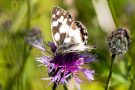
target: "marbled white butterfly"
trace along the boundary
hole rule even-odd
[[[51,24],[52,36],[54,43],[57,47],[58,48],[57,51],[60,52],[64,53],[71,52],[78,52],[82,51],[91,50],[91,47],[87,45],[87,43],[88,35],[86,27],[81,23],[77,21],[75,21],[72,19],[70,14],[66,11],[59,7],[54,7],[52,11],[52,20]]]

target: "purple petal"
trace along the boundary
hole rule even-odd
[[[88,54],[83,54],[79,56],[81,57],[79,58],[83,58],[85,63],[87,63],[95,61],[95,58],[98,56],[94,55]]]
[[[75,62],[75,65],[84,65],[84,59],[80,58]]]
[[[36,58],[38,59],[36,60],[44,65],[48,66],[50,64],[49,59],[48,57],[42,56],[44,57]]]
[[[94,71],[92,70],[93,71],[86,69],[82,71],[86,76],[89,81],[94,80],[93,73],[94,75]]]
[[[61,83],[64,84],[65,84],[66,80],[66,78],[64,77],[62,78],[61,79]]]
[[[67,83],[67,80],[66,79],[70,76],[71,76],[72,73],[68,74],[67,75],[62,77],[61,80],[62,85],[63,84]]]
[[[48,73],[51,73],[54,68],[50,67],[48,69]]]
[[[48,43],[51,48],[52,52],[54,52],[58,49],[57,48],[53,42],[48,42]]]
[[[75,78],[75,81],[80,84],[81,83],[83,82],[81,79],[77,78]]]
[[[51,63],[50,64],[49,66],[53,68],[54,70],[55,68],[55,64]]]
[[[64,77],[67,78],[73,74],[71,73],[69,74],[68,74]]]
[[[76,78],[74,78],[75,82],[75,84],[78,90],[80,90],[80,82],[79,84],[76,80]]]
[[[32,45],[37,48],[43,51],[46,51],[41,42],[37,40],[32,44]]]
[[[53,83],[54,82],[61,78],[61,71],[59,70],[56,75],[52,78]]]
[[[98,56],[94,55],[90,55],[90,56],[85,58],[84,61],[86,63],[93,62],[97,61],[94,59]]]

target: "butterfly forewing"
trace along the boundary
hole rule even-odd
[[[54,7],[52,13],[52,22],[51,26],[52,30],[52,37],[55,44],[61,52],[67,52],[82,51],[87,50],[89,47],[85,44],[87,44],[88,34],[86,29],[84,25],[81,23],[77,21],[72,20],[72,19],[68,12],[58,7]]]
[[[53,39],[56,45],[58,46],[62,44],[65,38],[66,34],[66,33],[69,29],[73,21],[72,20],[70,17],[70,15],[68,14],[69,13],[64,10],[58,7],[54,7],[52,13],[52,25],[51,23],[52,35]]]

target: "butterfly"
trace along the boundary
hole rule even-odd
[[[78,21],[73,20],[71,16],[68,12],[61,8],[57,6],[55,7],[53,7],[51,21],[51,27],[52,37],[53,41],[57,48],[57,52],[67,53],[68,52],[75,52],[86,51],[91,50],[91,47],[87,45],[88,35],[86,27],[80,22]]]

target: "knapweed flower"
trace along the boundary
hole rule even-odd
[[[121,29],[117,29],[117,30],[112,32],[112,34],[108,37],[107,41],[110,51],[114,54],[118,55],[119,54],[126,53],[126,52],[128,49],[130,45],[131,41],[129,33],[126,29],[120,28]]]
[[[70,86],[68,83],[68,79],[69,81],[72,77],[74,80],[75,84],[78,89],[79,90],[80,90],[80,83],[83,81],[78,78],[79,74],[79,72],[82,72],[86,77],[89,81],[94,80],[93,73],[94,75],[94,70],[84,69],[86,68],[80,67],[87,63],[95,61],[94,58],[96,57],[88,54],[82,54],[78,52],[62,53],[56,53],[57,48],[54,43],[50,42],[48,44],[51,49],[51,52],[47,51],[40,42],[37,41],[37,42],[33,44],[34,46],[38,48],[44,52],[47,52],[51,54],[50,56],[44,55],[43,53],[43,56],[38,58],[37,61],[41,62],[42,64],[42,65],[46,66],[48,70],[49,78],[41,78],[44,80],[49,80],[47,79],[51,80],[50,84],[52,83],[56,83],[56,85],[61,84],[65,85],[66,84]]]

